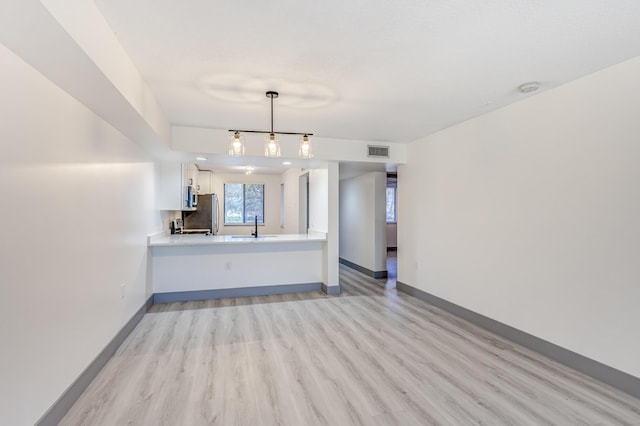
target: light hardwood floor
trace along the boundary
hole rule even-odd
[[[421,301],[386,288],[384,280],[375,280],[341,265],[341,297],[329,297],[315,293],[155,305],[64,418],[63,425],[277,425],[461,425],[476,424],[497,425],[640,425],[640,401],[452,316]]]

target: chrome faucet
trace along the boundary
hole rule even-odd
[[[258,218],[256,214],[255,219],[255,231],[251,233],[251,236],[258,238]]]

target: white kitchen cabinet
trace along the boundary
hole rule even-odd
[[[198,184],[200,188],[198,191],[199,194],[213,194],[213,172],[208,170],[203,170],[198,172]]]
[[[159,210],[194,210],[196,209],[187,207],[188,191],[188,186],[192,185],[197,192],[198,185],[198,177],[199,171],[195,164],[187,163],[159,163],[158,167],[157,194],[157,206]]]
[[[190,186],[194,187],[196,191],[199,191],[199,170],[195,164],[189,163],[182,163],[183,177],[183,183],[185,187]]]

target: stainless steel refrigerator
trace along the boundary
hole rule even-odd
[[[219,219],[220,215],[218,197],[216,194],[205,194],[198,196],[197,210],[193,212],[184,212],[184,228],[187,232],[190,229],[209,229],[212,234],[215,235],[219,233]]]

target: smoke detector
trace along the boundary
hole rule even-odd
[[[540,83],[536,82],[529,82],[521,84],[518,88],[519,92],[523,93],[524,94],[530,93],[536,91],[540,88]]]

